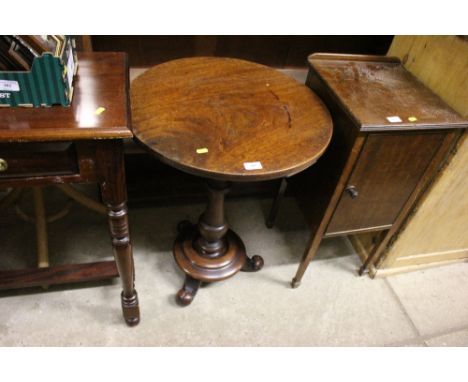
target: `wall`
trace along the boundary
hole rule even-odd
[[[93,49],[97,51],[126,51],[129,55],[130,67],[146,67],[174,59],[192,56],[222,56],[240,58],[279,68],[286,67],[306,67],[306,57],[313,52],[331,52],[377,54],[385,54],[394,36],[91,36]]]

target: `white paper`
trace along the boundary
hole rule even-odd
[[[73,80],[74,70],[75,69],[74,64],[72,48],[70,46],[68,54],[67,71],[67,75],[68,85],[69,89],[71,89]]]
[[[7,80],[0,80],[0,91],[12,91],[16,92],[20,91],[19,83],[17,81]]]
[[[260,161],[257,161],[253,162],[244,162],[244,166],[245,170],[258,170],[263,168],[261,163]]]
[[[401,118],[398,116],[390,116],[385,118],[387,119],[387,120],[392,123],[397,123],[402,122]]]

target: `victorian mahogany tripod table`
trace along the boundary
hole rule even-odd
[[[332,132],[332,123],[329,113],[318,97],[309,89],[284,74],[265,66],[237,59],[200,57],[176,60],[155,66],[133,81],[131,91],[131,99],[134,136],[152,153],[164,162],[186,172],[206,178],[209,197],[208,204],[197,225],[186,222],[179,224],[179,234],[174,245],[174,258],[186,275],[184,286],[177,294],[177,301],[182,305],[188,305],[193,299],[201,283],[219,281],[235,275],[239,271],[256,271],[263,267],[263,259],[259,256],[247,257],[245,246],[240,238],[228,227],[224,212],[224,198],[232,181],[255,181],[268,180],[291,176],[310,166],[322,155],[330,140]]]
[[[127,219],[125,175],[122,139],[131,137],[128,97],[128,68],[126,55],[122,53],[82,53],[78,55],[79,69],[75,80],[73,101],[70,107],[55,106],[47,108],[4,108],[0,112],[0,188],[40,187],[50,185],[97,182],[100,186],[102,199],[106,207],[114,256],[123,286],[121,298],[124,318],[128,325],[136,325],[140,319],[137,295],[134,286],[134,266]],[[66,265],[36,269],[5,271],[0,272],[0,289],[94,280],[116,276],[115,261]]]

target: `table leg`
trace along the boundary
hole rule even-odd
[[[140,319],[139,307],[137,293],[134,287],[134,279],[135,275],[133,257],[128,224],[126,201],[125,173],[123,157],[122,141],[106,141],[99,144],[97,150],[97,164],[100,176],[100,184],[103,201],[106,205],[110,232],[114,255],[122,282],[123,288],[121,299],[124,319],[129,326],[133,326],[139,323]]]
[[[174,246],[174,256],[177,263],[186,275],[184,285],[177,295],[176,299],[179,304],[184,306],[191,303],[201,283],[220,281],[231,277],[241,270],[248,271],[257,271],[263,267],[263,259],[259,256],[255,256],[251,259],[247,256],[244,244],[237,234],[230,230],[225,218],[224,203],[225,194],[229,191],[229,182],[211,180],[207,182],[209,195],[207,207],[201,216],[197,225],[193,225],[188,222],[181,222],[178,227],[179,233]]]
[[[273,228],[273,225],[274,226],[279,209],[280,204],[284,196],[287,187],[287,183],[286,178],[282,178],[279,183],[277,191],[268,217],[265,223],[268,229],[269,228]]]

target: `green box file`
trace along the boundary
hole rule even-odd
[[[33,107],[46,107],[54,105],[70,106],[73,95],[73,79],[78,69],[78,65],[75,48],[74,40],[68,36],[65,38],[65,46],[60,57],[55,56],[51,53],[45,53],[39,57],[35,57],[30,71],[0,71],[0,107],[16,106]]]

